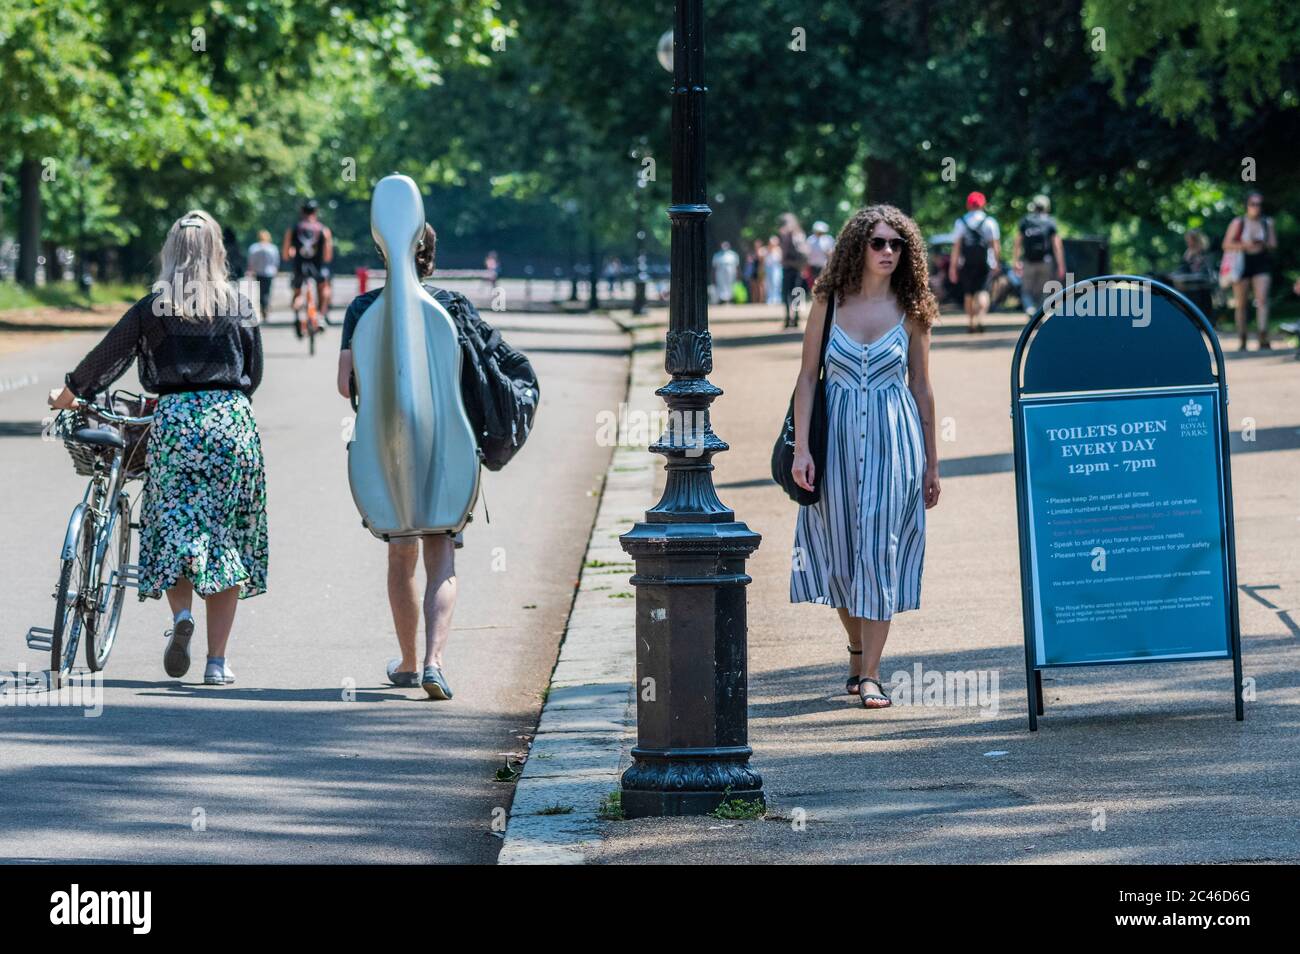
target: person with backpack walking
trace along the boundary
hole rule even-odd
[[[389,660],[386,673],[391,685],[407,688],[421,687],[433,700],[451,700],[453,693],[442,667],[457,596],[454,550],[463,547],[463,533],[444,532],[388,540],[388,596],[401,657]],[[483,320],[466,296],[422,282],[422,286],[452,317],[458,328],[462,355],[461,392],[466,414],[477,436],[480,461],[491,470],[498,470],[519,451],[530,431],[540,396],[540,385],[526,356],[511,347]],[[352,401],[356,396],[352,343],[358,324],[383,290],[381,285],[354,298],[346,312],[341,336],[337,380],[338,393]],[[416,273],[423,279],[433,274],[437,236],[427,222],[415,253]],[[425,616],[425,642],[422,668],[417,666],[417,642],[421,605]],[[422,548],[426,579],[422,598],[414,576]]]
[[[1272,267],[1272,253],[1277,247],[1277,235],[1272,218],[1263,215],[1263,195],[1256,191],[1247,196],[1246,214],[1233,219],[1228,228],[1222,244],[1225,257],[1235,256],[1228,264],[1234,295],[1234,309],[1241,350],[1245,351],[1248,343],[1247,308],[1248,287],[1254,294],[1260,350],[1271,350],[1268,331],[1269,299]]]
[[[1013,266],[1021,279],[1021,300],[1027,317],[1032,317],[1043,304],[1045,285],[1054,278],[1063,284],[1065,279],[1065,258],[1063,244],[1058,228],[1050,214],[1050,201],[1047,196],[1040,194],[1031,199],[1028,207],[1029,213],[1019,221],[1013,247]]]
[[[967,196],[967,213],[955,221],[953,229],[953,248],[949,266],[949,280],[959,286],[969,323],[968,332],[973,333],[984,332],[983,320],[989,309],[988,281],[991,275],[997,273],[1001,256],[1000,231],[997,221],[985,211],[987,199],[981,192],[975,191]]]

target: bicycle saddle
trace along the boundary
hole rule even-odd
[[[480,467],[476,438],[463,406],[460,387],[462,357],[454,319],[421,287],[413,257],[425,223],[423,202],[414,181],[405,176],[393,175],[381,179],[373,191],[371,212],[372,234],[384,252],[388,269],[386,285],[357,323],[352,345],[358,406],[352,441],[348,445],[348,473],[353,498],[367,528],[379,538],[462,530],[478,495]]]
[[[71,434],[69,439],[77,443],[95,447],[124,449],[125,443],[121,435],[114,431],[86,427],[78,429]]]

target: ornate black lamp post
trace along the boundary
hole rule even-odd
[[[703,30],[702,0],[677,0],[673,38],[671,261],[670,327],[667,334],[665,366],[673,380],[658,391],[669,407],[669,425],[649,450],[666,456],[666,485],[662,499],[619,541],[635,561],[638,731],[633,764],[622,777],[622,806],[627,817],[709,813],[726,799],[763,803],[761,778],[748,764],[752,752],[747,743],[746,561],[761,539],[720,502],[712,482],[711,455],[729,449],[711,430],[708,407],[722,392],[705,377],[712,367],[707,310],[707,261],[704,117]]]

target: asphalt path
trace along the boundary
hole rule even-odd
[[[595,415],[624,399],[628,339],[607,317],[484,312],[514,344],[530,354],[542,384],[542,402],[530,443],[503,472],[484,472],[483,495],[456,559],[461,593],[445,667],[456,698],[435,704],[421,691],[387,687],[383,665],[397,650],[385,594],[385,546],[363,529],[348,490],[344,438],[352,411],[333,389],[338,328],[329,328],[314,359],[283,323],[265,327],[266,377],[253,402],[268,465],[269,592],[241,603],[227,659],[239,680],[229,688],[202,686],[203,619],[198,607],[195,662],[185,679],[170,679],[162,670],[163,633],[171,621],[164,602],[128,598],[118,642],[105,674],[102,710],[39,705],[49,692],[22,684],[8,671],[45,669],[49,656],[26,649],[23,636],[29,625],[50,625],[58,550],[69,513],[85,488],[60,443],[41,439],[45,394],[98,338],[98,333],[71,333],[0,356],[0,500],[0,671],[0,859],[109,862],[493,862],[513,787],[494,778],[510,754],[524,752],[552,669],[612,447],[597,446]]]

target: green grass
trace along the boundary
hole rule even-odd
[[[750,820],[763,818],[766,814],[766,806],[762,800],[754,801],[736,798],[729,800],[730,786],[723,792],[723,800],[715,810],[710,813],[713,817],[730,820]]]
[[[547,816],[554,815],[564,815],[573,813],[574,807],[556,804],[542,809],[537,814]]]
[[[621,789],[616,789],[601,798],[597,810],[597,816],[603,820],[617,821],[624,820],[625,817],[621,803]]]
[[[73,281],[28,288],[11,281],[0,282],[0,310],[29,309],[48,307],[69,308],[84,308],[87,301]],[[97,305],[134,303],[148,291],[146,285],[112,283],[96,284],[92,286],[91,303]]]
[[[517,769],[507,760],[501,768],[497,769],[493,779],[498,782],[512,783],[518,779],[522,773]]]

